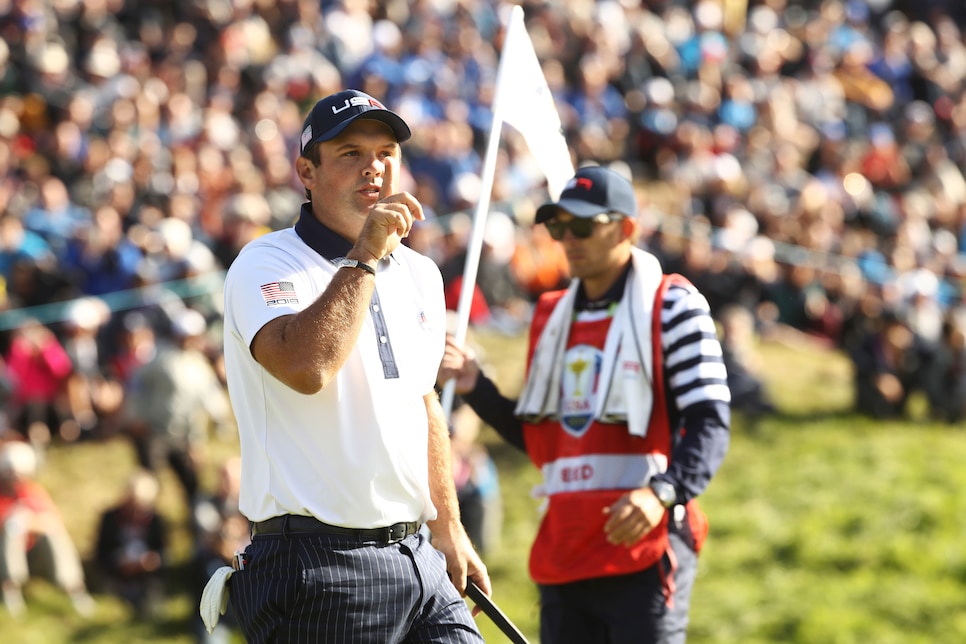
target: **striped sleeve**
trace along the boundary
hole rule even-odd
[[[667,471],[657,476],[675,486],[679,503],[685,503],[703,492],[721,465],[730,444],[730,395],[719,340],[706,298],[690,284],[672,283],[665,295],[662,311],[662,347],[664,354],[664,376],[667,387],[666,392],[672,427],[679,428]]]
[[[664,371],[671,398],[683,414],[688,408],[701,403],[714,402],[730,404],[730,391],[727,385],[727,375],[715,326],[706,298],[692,285],[675,283],[670,286],[665,294],[661,316],[662,330],[662,346],[665,358]]]

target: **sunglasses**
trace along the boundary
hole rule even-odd
[[[623,215],[616,213],[602,213],[589,218],[574,217],[566,221],[561,221],[555,218],[546,221],[545,224],[550,235],[554,240],[561,241],[564,237],[567,230],[569,230],[573,236],[579,239],[587,239],[592,235],[596,224],[604,224],[623,219]]]

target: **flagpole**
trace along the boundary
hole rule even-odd
[[[573,175],[574,171],[554,100],[525,27],[523,7],[515,4],[511,10],[498,66],[493,101],[493,118],[482,169],[480,199],[475,210],[471,235],[468,241],[464,272],[458,303],[456,327],[453,334],[456,342],[461,346],[465,344],[487,216],[489,208],[502,125],[507,122],[522,135],[546,178],[551,198],[557,199],[565,184]],[[449,419],[455,391],[455,381],[451,380],[444,387],[441,403],[445,416]]]
[[[503,122],[501,102],[495,98],[493,108],[493,117],[482,169],[480,198],[475,209],[470,237],[467,244],[467,252],[457,312],[457,325],[454,335],[457,342],[462,345],[465,341],[475,286],[492,189],[501,131]],[[522,12],[522,8],[515,5],[514,9]]]
[[[475,209],[470,237],[467,244],[467,250],[457,309],[457,323],[453,334],[456,342],[461,346],[465,344],[468,325],[477,276],[494,177],[499,143],[503,120],[500,99],[494,94],[492,121],[482,169],[480,198]],[[447,382],[443,390],[441,402],[445,416],[449,421],[455,393],[455,379]],[[513,11],[523,12],[521,6],[514,6]]]

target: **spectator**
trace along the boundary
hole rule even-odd
[[[579,156],[608,162],[623,159],[629,128],[625,102],[620,93],[610,82],[618,65],[611,54],[598,51],[587,53],[581,57],[577,66],[577,82],[567,101],[581,126],[573,131],[574,146]],[[598,46],[605,46],[606,41],[602,41]]]
[[[198,493],[198,468],[208,436],[209,424],[222,425],[232,422],[226,393],[205,352],[207,324],[202,314],[190,309],[185,309],[174,317],[172,339],[159,348],[153,359],[134,372],[128,398],[127,427],[135,444],[139,465],[156,473],[166,464],[171,465],[182,486],[190,508],[196,502]]]
[[[20,217],[7,212],[0,215],[0,276],[9,283],[13,276],[13,266],[19,260],[24,259],[31,260],[38,264],[52,265],[56,260],[52,253],[48,244],[39,234],[26,230]]]
[[[13,384],[4,358],[0,355],[0,444],[6,440],[15,438],[11,433],[10,421],[8,413],[10,398],[13,388]]]
[[[495,211],[488,214],[483,234],[483,242],[478,268],[478,284],[490,312],[489,326],[509,334],[515,334],[525,327],[530,315],[530,303],[526,298],[511,263],[516,247],[516,226],[511,217],[504,213]]]
[[[860,343],[851,357],[853,363],[856,401],[856,411],[877,418],[898,418],[906,411],[906,404],[912,391],[923,382],[923,354],[920,344],[912,330],[899,314],[887,310],[878,320],[874,320],[871,330]]]
[[[21,616],[26,609],[22,589],[32,575],[44,571],[52,583],[56,584],[68,594],[75,610],[82,616],[90,617],[95,609],[94,601],[87,591],[80,557],[58,509],[46,489],[34,479],[38,464],[36,451],[26,442],[10,441],[0,446],[0,578],[4,603],[9,613],[15,617]]]
[[[80,22],[65,5],[47,6],[40,21],[19,5],[1,19],[0,81],[5,89],[0,150],[0,212],[44,236],[59,254],[58,263],[35,257],[43,248],[4,249],[35,258],[25,263],[4,258],[10,305],[28,306],[70,297],[77,288],[89,293],[113,293],[155,272],[159,280],[182,273],[171,244],[181,233],[158,220],[179,219],[190,225],[193,237],[228,264],[239,244],[266,228],[255,214],[230,215],[224,208],[233,194],[264,195],[271,205],[271,230],[289,225],[280,218],[303,190],[291,176],[289,158],[300,131],[300,106],[356,78],[377,98],[398,98],[405,116],[422,126],[409,159],[424,207],[444,211],[458,176],[478,174],[492,107],[495,69],[502,35],[497,4],[480,0],[469,4],[393,3],[378,9],[347,3],[247,5],[225,16],[154,3],[151,11],[86,9]],[[854,260],[844,242],[857,230],[872,229],[871,251],[889,257],[890,237],[909,215],[906,195],[925,189],[936,197],[938,211],[921,234],[927,244],[951,233],[962,248],[966,237],[950,214],[963,204],[949,178],[963,173],[964,11],[959,2],[897,3],[890,10],[858,2],[758,3],[738,11],[709,2],[613,3],[527,5],[528,28],[578,163],[590,158],[619,160],[688,195],[663,221],[685,228],[700,217],[717,227],[731,203],[767,193],[769,201],[751,209],[765,237],[775,242],[780,263],[804,263],[796,247]],[[506,133],[493,183],[511,201],[532,188],[529,160],[516,149],[519,137]],[[705,289],[715,312],[730,301],[737,266],[748,249],[727,247],[722,255],[733,262],[721,293]],[[819,210],[801,208],[810,179],[820,179],[831,195]],[[946,276],[958,252],[930,260],[928,270]],[[943,285],[944,308],[961,293],[959,284]],[[152,257],[137,277],[130,272],[142,253]],[[809,301],[821,303],[821,291],[811,287]],[[206,46],[223,41],[223,56]],[[858,190],[859,176],[870,188]]]
[[[939,343],[925,369],[924,388],[928,399],[931,417],[943,422],[958,423],[966,417],[966,339],[961,318],[961,310],[947,316],[943,323]]]
[[[226,267],[231,265],[241,248],[250,241],[271,230],[268,225],[270,221],[272,211],[268,202],[262,195],[244,193],[235,196],[226,203],[222,218],[222,228],[219,236],[214,245],[214,252],[220,264]]]
[[[128,479],[124,495],[118,504],[105,510],[100,516],[95,549],[95,561],[105,590],[121,598],[131,606],[139,618],[155,620],[159,617],[165,592],[164,575],[167,559],[167,524],[156,506],[160,488],[157,478],[147,470],[137,470]]]
[[[67,299],[74,295],[65,276],[57,264],[25,256],[20,256],[14,260],[9,270],[9,279],[5,284],[6,290],[5,294],[8,301],[6,308],[32,307]]]
[[[131,288],[134,284],[138,266],[142,259],[142,252],[123,233],[123,222],[120,214],[114,206],[104,205],[96,209],[90,222],[78,228],[68,240],[62,259],[62,269],[69,274],[72,282],[81,292],[92,295],[101,295]]]
[[[50,176],[43,181],[40,187],[40,200],[38,205],[28,210],[24,217],[24,225],[26,229],[42,236],[55,252],[60,256],[66,249],[67,243],[79,227],[86,226],[90,220],[90,213],[84,208],[73,203],[64,182],[58,178]]]
[[[139,311],[132,311],[116,317],[108,327],[107,332],[109,338],[108,344],[113,347],[114,352],[108,359],[107,370],[111,377],[120,382],[126,393],[133,385],[133,376],[142,367],[154,359],[157,352],[157,335],[148,317]]]
[[[34,319],[27,319],[13,334],[5,356],[8,374],[13,384],[10,400],[11,426],[23,437],[38,445],[44,445],[50,441],[51,437],[59,433],[63,424],[70,421],[66,395],[67,382],[72,372],[72,364],[63,346],[49,328]]]
[[[106,360],[102,351],[98,334],[109,318],[109,310],[105,302],[97,298],[91,297],[74,300],[68,307],[67,318],[64,324],[63,346],[71,361],[72,369],[66,383],[69,420],[61,425],[61,437],[68,441],[98,437],[110,432],[109,427],[115,421],[123,402],[123,385],[104,371]]]

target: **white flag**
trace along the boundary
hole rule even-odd
[[[555,104],[524,23],[522,6],[515,5],[512,9],[497,73],[491,130],[483,163],[481,197],[476,207],[471,235],[467,245],[466,261],[457,312],[457,321],[454,337],[458,344],[465,342],[470,310],[477,274],[494,175],[501,129],[504,121],[521,133],[537,163],[547,179],[549,195],[556,202],[566,183],[575,173]],[[449,418],[455,390],[455,380],[445,385],[441,402],[445,415]]]
[[[575,172],[554,101],[523,20],[523,8],[516,4],[512,10],[498,68],[494,98],[494,118],[510,124],[523,136],[531,153],[546,177],[551,198],[556,201],[567,182]]]

